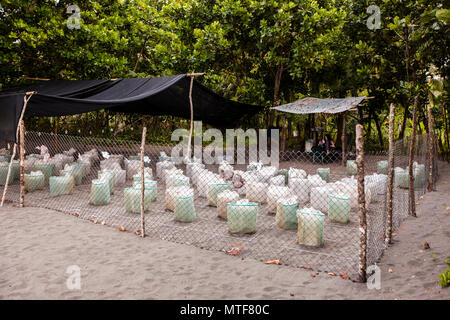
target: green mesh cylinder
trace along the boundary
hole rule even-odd
[[[110,199],[109,182],[95,179],[96,180],[92,180],[90,195],[90,199],[89,203],[93,205],[105,205],[110,203]]]
[[[277,209],[275,218],[277,226],[283,229],[288,230],[293,230],[298,228],[298,221],[296,213],[298,206],[297,202],[291,204],[287,204],[283,202],[284,198],[277,201]]]
[[[29,174],[24,174],[24,182],[25,190],[29,192],[31,192],[37,190],[43,190],[45,183],[45,177],[43,173],[41,172],[37,172],[39,173]]]
[[[45,178],[45,183],[48,184],[49,180],[50,177],[55,175],[56,170],[55,169],[55,165],[50,163],[34,163],[32,167],[32,171],[40,171],[44,174]]]
[[[73,193],[73,191],[75,184],[73,176],[69,175],[64,175],[66,176],[53,176],[49,178],[50,191],[50,195],[53,197],[61,195],[68,195]]]
[[[0,185],[2,185],[2,186],[6,184],[7,176],[9,167],[9,163],[7,162],[1,162],[0,165]],[[11,172],[9,179],[8,184],[11,184],[14,180],[14,175],[12,171]]]
[[[108,181],[110,190],[110,194],[114,194],[115,186],[115,175],[113,171],[109,170],[101,170],[99,171],[98,172],[98,179]]]
[[[298,243],[309,246],[321,246],[323,243],[323,239],[324,223],[325,215],[319,211],[311,208],[305,208],[297,210],[298,226]]]
[[[228,203],[227,208],[227,219],[228,229],[230,233],[252,233],[256,232],[256,226],[258,211],[258,204],[252,202],[242,203],[238,202],[232,202]]]
[[[395,182],[395,186],[405,189],[409,189],[409,174],[408,170],[398,169],[397,168],[394,172]]]
[[[130,187],[124,189],[125,208],[127,212],[136,213],[141,213],[141,198],[142,196],[141,189],[137,187]],[[150,210],[151,198],[151,188],[144,188],[144,212]]]
[[[150,179],[146,179],[145,178],[144,183],[145,188],[150,188],[151,190],[151,200],[152,202],[156,201],[157,197],[157,181],[155,181]],[[133,183],[133,187],[139,187],[141,186],[141,182],[140,180],[138,181],[135,180]]]
[[[357,171],[357,166],[355,160],[347,160],[346,167],[347,176],[348,175],[356,175]]]
[[[340,223],[348,223],[350,216],[350,210],[351,206],[350,201],[350,197],[347,195],[333,195],[331,193],[328,197],[328,218],[332,221]]]
[[[138,174],[133,175],[133,184],[137,183],[141,183],[141,175],[140,173]],[[144,180],[150,180],[152,177],[148,174],[144,174]]]
[[[324,181],[329,182],[330,180],[330,168],[318,168],[317,171],[317,173]]]
[[[11,155],[7,155],[9,156],[0,156],[0,162],[8,162],[9,164],[11,157]]]
[[[11,173],[12,176],[13,174],[13,180],[14,180],[20,179],[20,162],[16,160],[14,160],[12,164]]]
[[[414,168],[413,172],[414,176],[414,188],[423,188],[426,182],[426,178],[425,167],[424,165],[418,165]]]
[[[208,205],[217,207],[217,198],[218,194],[222,192],[227,190],[231,190],[231,183],[210,183],[209,185],[208,183],[207,195]]]
[[[191,222],[195,220],[196,216],[193,198],[192,196],[176,196],[174,211],[174,218],[176,221],[185,222]]]
[[[377,164],[377,173],[379,174],[383,174],[387,175],[388,173],[388,161],[384,160],[382,161],[378,161]]]

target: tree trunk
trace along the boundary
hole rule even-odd
[[[284,113],[282,116],[283,125],[282,128],[282,139],[280,145],[280,152],[284,152],[286,147],[287,133],[287,125],[286,116]]]
[[[374,114],[374,119],[376,126],[378,134],[378,136],[381,149],[382,148],[384,147],[383,135],[382,133],[380,124],[378,115],[376,114]]]
[[[414,217],[416,217],[415,199],[414,182],[413,167],[415,148],[416,129],[417,123],[418,106],[419,102],[419,98],[416,94],[414,101],[413,119],[410,145],[409,162],[409,183],[410,205],[411,210],[410,214]]]
[[[433,126],[432,111],[431,113],[432,106],[430,105],[427,109],[427,118],[428,122],[427,129],[427,147],[429,164],[428,173],[428,185],[427,189],[430,193],[434,189],[433,182],[433,157],[434,159],[433,146]]]
[[[143,127],[140,152],[141,178],[141,230],[140,232],[142,237],[145,237],[145,205],[144,207],[145,201],[145,183],[144,164],[145,144],[147,127],[146,129],[145,125],[144,118],[142,119]]]
[[[24,155],[25,151],[24,148],[25,128],[23,120],[20,120],[19,124],[20,128],[20,147],[19,151],[20,167],[20,207],[24,207],[24,197],[25,193],[24,178],[24,172],[25,174],[24,165]]]
[[[405,107],[403,118],[402,124],[400,130],[398,139],[400,140],[404,139],[404,135],[407,121],[408,115],[408,107],[406,104]]]
[[[372,129],[371,122],[372,124],[372,120],[373,108],[369,107],[369,112],[367,128],[367,132],[366,136],[369,140],[370,138]]]
[[[393,191],[394,169],[394,147],[395,149],[394,140],[394,136],[395,114],[395,104],[392,103],[390,106],[389,123],[389,148],[388,169],[387,196],[386,203],[387,207],[386,209],[387,213],[386,218],[386,230],[385,241],[386,245],[390,244],[392,240],[392,228],[393,196]]]
[[[362,283],[366,281],[367,256],[367,227],[366,210],[365,199],[364,176],[364,148],[363,127],[360,123],[356,127],[356,151],[357,155],[356,159],[357,167],[358,191],[359,218],[360,224],[360,256],[359,263],[360,267],[359,274],[359,279]]]

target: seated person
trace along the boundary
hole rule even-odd
[[[327,155],[331,153],[329,152],[332,151],[335,149],[335,144],[333,140],[331,138],[329,134],[326,134],[323,138],[319,143],[319,147],[323,148]]]

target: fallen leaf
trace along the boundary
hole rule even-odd
[[[120,226],[119,229],[121,231],[126,231],[126,229],[122,226]]]
[[[294,296],[294,292],[293,294],[291,291],[290,296]]]
[[[396,233],[392,233],[393,238],[394,237],[398,235]]]
[[[313,273],[312,275],[311,273],[312,278],[315,278],[316,276],[317,275]]]
[[[389,273],[392,273],[393,271],[392,267],[391,269],[390,267],[388,270]]]
[[[230,255],[238,255],[243,249],[243,244],[241,243],[236,243],[231,246],[234,246],[230,249],[225,250],[226,253]]]
[[[269,260],[264,263],[267,264],[275,264],[279,265],[280,264],[280,260],[279,259],[275,259],[273,260]]]
[[[346,272],[344,271],[342,275],[341,273],[341,278],[345,280],[349,279],[348,278],[348,276]]]
[[[423,200],[424,198],[424,196],[420,196],[420,198],[418,199]]]
[[[95,225],[97,223],[97,219],[94,219],[93,222]]]
[[[77,217],[79,216],[79,214],[75,212],[75,213],[72,214]]]
[[[426,240],[424,243],[424,249],[430,249],[430,246],[428,242]]]
[[[328,275],[332,276],[336,276],[336,274],[332,272],[328,272]]]
[[[448,211],[450,211],[450,206],[447,206],[446,209]]]
[[[312,270],[313,269],[312,266],[300,266],[300,268],[305,269]]]

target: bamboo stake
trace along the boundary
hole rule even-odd
[[[344,113],[342,119],[342,133],[341,137],[342,147],[342,164],[344,167],[346,163],[345,160],[346,157],[345,152],[345,135],[346,123],[345,119],[346,117],[346,113]]]
[[[16,129],[16,140],[13,147],[13,154],[12,156],[9,164],[7,176],[5,184],[5,188],[4,188],[2,197],[0,207],[3,207],[8,187],[12,166],[12,164],[16,154],[17,144],[18,139],[19,141],[19,132],[20,126],[21,125],[18,125]],[[19,124],[22,121],[26,108],[28,101],[31,99],[32,95],[36,93],[36,92],[32,91],[34,92],[27,92],[24,97],[24,103],[19,120]],[[28,98],[26,97],[29,96]]]
[[[193,120],[194,122],[193,115],[193,110],[192,91],[193,87],[194,75],[191,76],[189,95],[190,107],[190,130],[188,144],[188,154],[189,160],[191,157],[191,143],[193,132]]]
[[[433,129],[433,125],[432,114],[431,110],[432,106],[431,105],[427,108],[428,128],[427,145],[429,160],[428,182],[428,185],[427,190],[430,192],[434,190],[433,179],[434,170],[433,161]]]
[[[410,212],[411,216],[416,217],[415,197],[414,184],[414,177],[413,164],[414,160],[416,131],[418,112],[419,97],[417,94],[414,99],[413,121],[412,126],[411,139],[410,143],[409,164],[409,187],[410,207],[411,211]]]
[[[56,121],[55,126],[55,153],[56,153],[60,152],[58,150],[58,125],[59,119],[57,116],[55,120]]]
[[[20,200],[19,205],[20,207],[24,207],[24,196],[25,194],[24,177],[24,135],[25,129],[23,120],[21,120],[19,124],[20,128],[20,146],[19,150],[20,158]]]
[[[142,137],[141,144],[140,152],[141,151],[140,157],[141,163],[141,237],[145,238],[145,216],[144,212],[145,210],[144,206],[145,186],[144,165],[144,160],[145,142],[147,129],[145,125],[143,127]]]
[[[394,169],[394,139],[395,109],[396,105],[392,102],[390,106],[389,123],[389,147],[388,170],[387,195],[386,203],[387,207],[386,209],[387,213],[386,220],[386,231],[385,240],[386,246],[392,242],[392,222],[393,202],[392,204],[393,196],[393,191]]]
[[[356,154],[357,152],[356,160],[357,168],[358,190],[359,215],[360,225],[359,232],[360,230],[360,259],[359,278],[361,282],[366,282],[367,254],[367,230],[366,207],[365,201],[364,178],[364,150],[363,127],[360,123],[356,127]]]

